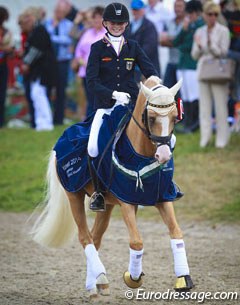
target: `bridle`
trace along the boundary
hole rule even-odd
[[[173,132],[173,129],[168,136],[158,136],[151,133],[148,122],[148,106],[154,107],[157,108],[166,108],[170,107],[174,105],[177,105],[176,101],[173,101],[172,103],[165,105],[157,105],[153,104],[148,101],[146,101],[146,104],[144,110],[142,114],[142,122],[144,126],[144,129],[133,115],[132,111],[128,108],[131,115],[131,116],[136,124],[142,131],[152,143],[158,147],[163,145],[167,145],[171,148],[170,143]]]

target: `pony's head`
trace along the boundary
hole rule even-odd
[[[145,85],[141,83],[141,90],[144,95],[146,99],[145,103],[145,107],[142,119],[149,138],[157,147],[155,157],[160,163],[164,163],[171,159],[172,154],[170,148],[170,144],[173,131],[174,125],[177,121],[181,120],[181,107],[178,107],[175,97],[182,84],[182,79],[177,82],[173,87],[169,88],[161,84],[161,80],[155,76],[151,76],[145,83]]]

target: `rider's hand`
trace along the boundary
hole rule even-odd
[[[116,103],[120,105],[121,103],[121,105],[128,104],[130,100],[130,94],[126,93],[127,92],[122,92],[114,91],[112,95],[112,98],[116,100]]]

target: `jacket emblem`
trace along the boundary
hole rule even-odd
[[[126,69],[130,71],[131,69],[132,71],[133,65],[133,61],[126,61]]]
[[[124,58],[124,61],[126,61],[126,69],[130,71],[131,69],[132,71],[133,66],[133,62],[136,60],[133,58]]]
[[[110,57],[105,57],[101,59],[103,60],[101,61],[105,62],[109,62],[113,59]]]

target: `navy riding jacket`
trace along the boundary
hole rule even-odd
[[[90,55],[88,60],[86,78],[89,91],[94,92],[94,109],[105,108],[111,108],[115,102],[112,98],[113,91],[126,92],[130,94],[133,104],[136,101],[139,89],[134,77],[134,72],[136,63],[140,68],[142,74],[147,78],[153,75],[159,76],[158,73],[145,53],[136,41],[132,40],[125,40],[119,55],[119,57],[114,49],[106,38],[103,38],[92,45]]]

